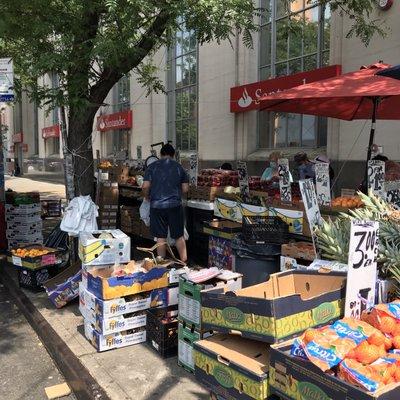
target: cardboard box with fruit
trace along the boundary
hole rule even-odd
[[[17,248],[12,249],[8,257],[8,261],[13,264],[13,265],[32,269],[36,269],[41,268],[47,266],[61,264],[62,260],[62,253],[60,250],[39,245],[26,245],[24,246],[20,246]]]

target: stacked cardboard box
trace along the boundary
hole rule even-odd
[[[99,213],[98,222],[100,229],[116,229],[117,224],[119,197],[118,182],[104,182],[100,183],[98,203],[99,209]]]
[[[8,192],[6,194],[6,235],[8,242],[9,249],[17,247],[24,244],[43,244],[42,228],[40,196],[38,192],[25,193]]]
[[[242,286],[242,275],[240,274],[225,270],[216,277],[204,281],[200,283],[194,283],[189,279],[190,275],[181,275],[179,282],[179,301],[178,318],[179,322],[178,331],[178,364],[193,373],[195,364],[194,362],[193,347],[195,342],[212,335],[212,329],[207,329],[204,325],[201,316],[201,299],[200,294],[203,289],[215,288],[233,290],[239,290]]]
[[[140,235],[142,220],[141,222],[139,207],[136,207],[123,205],[120,207],[121,223],[121,230],[127,233],[131,234]]]
[[[316,271],[290,271],[271,275],[267,282],[234,291],[224,288],[212,288],[201,291],[201,318],[204,329],[219,332],[209,338],[194,343],[195,377],[205,386],[214,393],[225,399],[234,398],[264,400],[271,394],[270,381],[274,382],[275,378],[269,376],[270,346],[266,345],[285,341],[298,335],[308,328],[321,326],[340,318],[343,314],[342,306],[344,302],[346,275],[341,273],[320,274]],[[280,369],[284,375],[288,369]]]

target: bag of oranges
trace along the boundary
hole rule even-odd
[[[387,335],[392,338],[399,338],[395,340],[399,342],[396,343],[399,347],[395,346],[395,347],[400,349],[400,300],[398,300],[391,303],[385,304],[379,304],[373,307],[371,311],[362,313],[361,319],[366,322],[378,329],[383,333]]]

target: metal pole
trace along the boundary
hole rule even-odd
[[[379,97],[374,97],[373,99],[372,97],[373,105],[372,120],[371,125],[369,141],[367,153],[367,158],[365,170],[365,186],[361,189],[367,194],[368,192],[368,162],[371,158],[372,152],[372,147],[374,143],[374,140],[376,128],[376,123],[377,111],[380,99]]]

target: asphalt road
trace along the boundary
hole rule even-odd
[[[0,282],[0,378],[0,399],[15,400],[46,400],[45,388],[51,386],[61,383],[65,381],[53,362],[42,343],[25,318],[16,306],[10,299],[4,286]],[[75,395],[71,395],[61,398],[67,400],[75,400]]]

